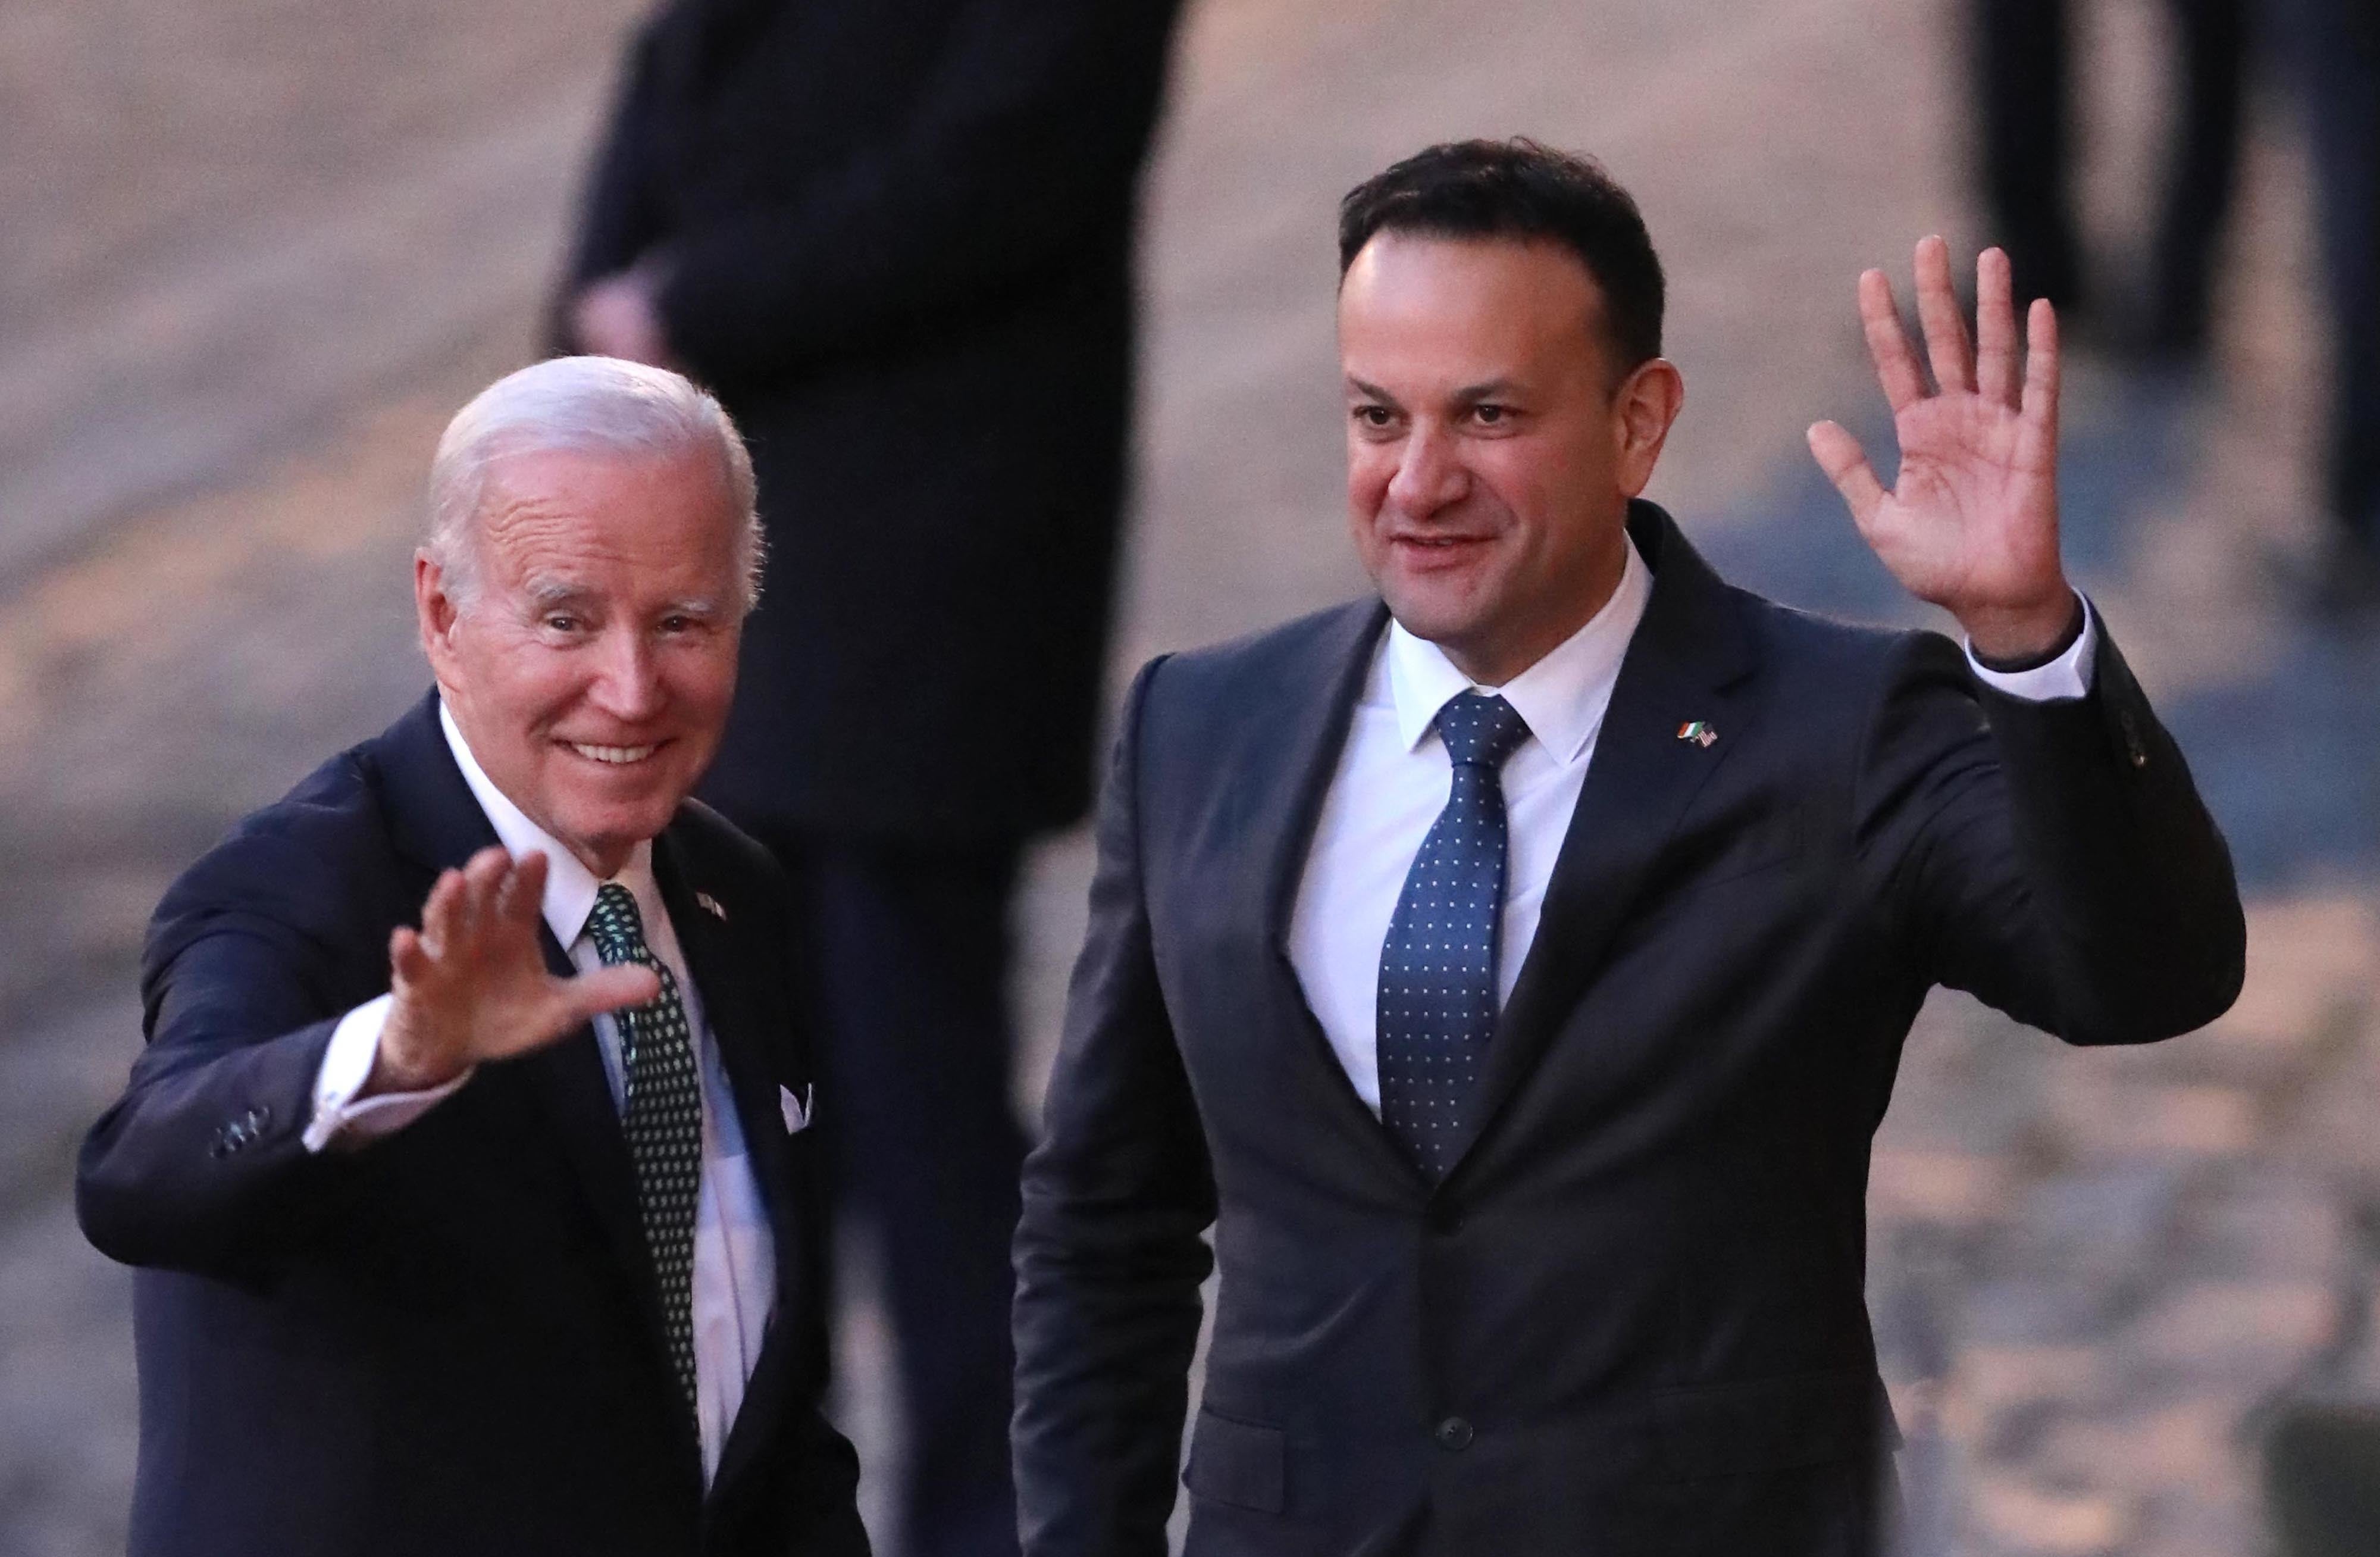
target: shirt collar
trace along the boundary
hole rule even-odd
[[[548,870],[541,906],[542,918],[561,946],[567,949],[579,939],[602,883],[576,856],[551,837],[494,785],[475,759],[442,698],[439,710],[441,727],[458,767],[504,847],[516,859],[533,851],[546,856]],[[648,840],[638,843],[614,880],[628,887],[648,916],[659,898],[651,870],[651,843]]]
[[[1436,645],[1391,621],[1385,653],[1390,690],[1402,738],[1409,751],[1418,748],[1445,703],[1466,690],[1500,694],[1521,716],[1533,736],[1564,765],[1577,760],[1594,738],[1608,707],[1627,647],[1649,603],[1652,578],[1631,537],[1627,538],[1622,577],[1609,600],[1590,620],[1545,656],[1500,687],[1477,687]]]

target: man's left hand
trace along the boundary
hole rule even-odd
[[[1894,489],[1885,490],[1852,435],[1830,420],[1809,429],[1811,451],[1843,496],[1864,538],[1904,588],[1955,615],[1978,655],[1988,661],[2022,662],[2045,657],[2071,631],[2080,605],[2063,573],[2059,553],[2056,480],[2059,364],[2056,317],[2047,300],[2034,300],[2029,312],[2023,371],[2021,378],[2009,260],[1999,249],[1986,249],[1977,260],[1977,336],[1972,343],[1953,288],[1947,243],[1930,236],[1914,251],[1918,310],[1937,386],[1930,393],[1883,272],[1871,269],[1860,276],[1859,301],[1867,343],[1893,415],[1902,457]]]
[[[571,310],[571,328],[580,347],[589,353],[632,360],[653,366],[674,368],[666,334],[655,299],[655,277],[641,265],[595,281],[578,294]]]

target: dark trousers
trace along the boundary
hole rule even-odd
[[[2302,103],[2314,182],[2317,224],[2329,293],[2337,379],[2329,455],[2329,498],[2337,517],[2380,558],[2380,12],[2371,0],[2292,0],[2277,9],[2292,84]]]
[[[984,1557],[1018,1551],[1008,1438],[1013,1370],[1010,1244],[1017,1218],[1024,1139],[1011,1103],[1013,1034],[1008,1007],[1009,910],[1020,852],[1014,845],[943,848],[783,833],[764,838],[788,871],[806,943],[795,950],[816,991],[820,1045],[817,1114],[839,1215],[860,1216],[874,1232],[896,1344],[907,1454],[896,1499],[900,1527],[887,1548],[912,1557]]]
[[[1985,194],[1998,240],[2010,255],[2018,298],[2046,297],[2063,308],[2082,304],[2086,282],[2070,196],[2070,19],[2067,0],[1976,0],[1974,45]],[[2195,348],[2204,338],[2216,243],[2235,183],[2240,144],[2247,29],[2241,0],[2168,0],[2178,33],[2182,90],[2149,272],[2149,293],[2134,320],[2156,345]]]

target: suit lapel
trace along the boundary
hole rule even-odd
[[[727,1076],[747,1150],[774,1232],[779,1238],[791,1237],[794,1198],[793,1166],[778,1089],[780,1070],[763,1011],[750,982],[750,952],[738,945],[723,903],[701,883],[686,880],[679,849],[671,846],[671,833],[664,833],[653,850],[656,879],[702,1004],[704,1018]]]
[[[659,1357],[667,1358],[667,1343],[651,1262],[638,1217],[636,1176],[592,1026],[504,1066],[533,1098],[561,1143],[591,1212],[629,1288]],[[400,849],[431,872],[460,866],[475,853],[500,842],[446,746],[434,692],[391,729],[383,754],[393,833]],[[577,971],[549,929],[540,924],[540,941],[548,969],[560,978]]]
[[[712,895],[712,882],[689,877],[688,850],[673,844],[675,825],[655,842],[655,876],[702,1004],[704,1019],[728,1080],[748,1163],[769,1215],[778,1282],[775,1306],[708,1494],[715,1502],[735,1485],[757,1453],[774,1441],[793,1372],[802,1326],[777,1323],[780,1315],[801,1312],[807,1299],[802,1288],[811,1278],[799,1251],[805,1247],[796,1170],[780,1101],[782,1043],[771,1041],[770,1017],[752,983],[755,952],[740,942],[727,915],[741,905],[733,894]]]
[[[1290,933],[1301,883],[1319,817],[1350,730],[1353,715],[1389,617],[1386,606],[1375,601],[1348,607],[1328,624],[1318,644],[1274,685],[1271,708],[1251,726],[1266,732],[1262,760],[1243,764],[1242,835],[1266,841],[1249,882],[1254,896],[1245,908],[1261,927],[1269,1004],[1295,1031],[1332,1120],[1366,1151],[1411,1177],[1417,1173],[1356,1092],[1307,1001],[1290,953]]]
[[[1633,505],[1629,530],[1656,575],[1647,611],[1626,653],[1580,796],[1550,877],[1536,932],[1489,1049],[1463,1152],[1481,1139],[1537,1063],[1548,1042],[1583,994],[1645,877],[1697,793],[1741,741],[1744,676],[1751,667],[1749,644],[1724,587],[1659,509],[1641,502]],[[1681,735],[1695,720],[1709,724],[1720,736],[1707,745]]]

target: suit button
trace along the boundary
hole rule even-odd
[[[1459,1234],[1465,1223],[1461,1210],[1456,1206],[1443,1204],[1431,1208],[1427,1223],[1433,1234],[1443,1236]]]
[[[1475,1436],[1473,1425],[1461,1416],[1448,1417],[1437,1426],[1434,1434],[1436,1441],[1441,1448],[1450,1452],[1459,1452],[1468,1447]]]

